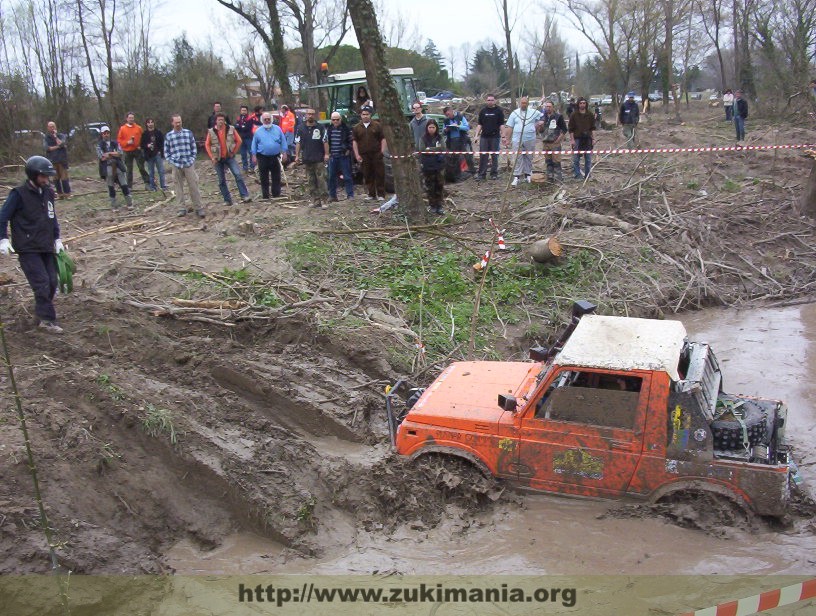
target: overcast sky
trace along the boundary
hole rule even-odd
[[[414,24],[418,27],[423,47],[426,39],[432,39],[442,55],[448,60],[451,47],[458,50],[463,43],[470,43],[472,47],[471,54],[481,42],[491,40],[502,46],[503,35],[493,0],[383,0],[382,4],[392,16],[398,9],[410,23],[409,32],[414,32]],[[210,41],[220,55],[227,56],[224,43],[225,33],[230,31],[229,24],[233,22],[234,14],[214,0],[168,0],[154,16],[153,24],[162,39],[169,41],[186,31],[189,40],[199,45],[205,45]],[[510,4],[527,6],[521,13],[518,26],[514,30],[514,42],[520,43],[523,27],[542,19],[541,4],[522,0],[518,0]],[[461,53],[456,54],[455,77],[463,69]],[[353,32],[344,39],[351,44],[357,45]],[[576,47],[579,42],[570,40],[571,46]]]

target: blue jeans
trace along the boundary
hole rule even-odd
[[[164,159],[159,155],[153,156],[155,157],[145,159],[148,171],[149,179],[149,188],[154,191],[158,189],[155,181],[156,173],[158,170],[159,181],[159,185],[163,190],[168,188],[165,179]]]
[[[226,203],[231,204],[232,200],[226,181],[226,167],[230,170],[235,179],[241,197],[245,198],[249,196],[249,192],[246,186],[235,158],[230,157],[225,159],[220,160],[215,163],[215,168],[218,178],[220,191]]]
[[[573,174],[574,178],[588,177],[591,169],[591,154],[587,153],[585,154],[573,154]],[[593,139],[585,135],[577,137],[575,141],[574,150],[593,150]],[[583,176],[581,175],[580,164],[582,156],[584,159],[585,171]]]
[[[350,159],[347,154],[346,156],[331,156],[328,165],[328,190],[330,198],[337,198],[337,177],[342,172],[344,179],[346,193],[347,197],[354,197],[354,187]]]
[[[736,132],[736,140],[740,141],[745,139],[745,119],[735,113],[734,117],[734,121]]]
[[[255,165],[252,161],[251,152],[251,144],[252,140],[250,136],[250,138],[243,140],[240,147],[240,153],[242,162],[242,166],[244,173],[251,169],[254,171]]]
[[[291,133],[284,133],[285,139],[286,137],[288,155],[290,160],[294,160],[295,149],[296,150],[294,142],[295,136],[293,132]]]

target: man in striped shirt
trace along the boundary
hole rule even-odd
[[[178,113],[172,116],[173,129],[165,135],[164,154],[166,160],[173,168],[173,175],[177,193],[178,202],[180,207],[178,215],[185,216],[188,212],[185,203],[184,187],[183,183],[186,182],[197,215],[203,219],[205,213],[198,186],[198,178],[194,166],[197,150],[195,139],[191,131],[182,127],[182,118]]]

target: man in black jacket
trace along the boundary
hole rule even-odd
[[[736,132],[736,140],[737,142],[745,140],[745,121],[748,116],[748,106],[747,102],[743,97],[743,91],[739,89],[735,92],[734,105],[734,121]]]
[[[159,180],[159,185],[163,191],[168,189],[165,179],[165,173],[163,156],[164,140],[164,136],[163,132],[155,128],[155,121],[151,118],[147,118],[145,122],[146,128],[142,135],[140,144],[148,171],[149,181],[149,190],[154,191],[158,190],[156,183],[156,175],[158,172]]]
[[[58,283],[55,254],[63,250],[54,204],[56,196],[49,179],[56,175],[56,170],[49,160],[41,156],[33,156],[27,160],[25,167],[27,181],[10,192],[0,212],[0,254],[7,256],[11,252],[17,252],[20,266],[34,292],[35,302],[35,313],[39,320],[39,327],[51,333],[62,333],[62,329],[56,322],[56,313],[53,302]],[[11,222],[12,241],[8,240],[7,229]]]
[[[479,146],[480,152],[494,152],[491,154],[481,153],[479,163],[477,180],[485,180],[487,172],[488,158],[491,158],[491,179],[498,179],[498,156],[496,152],[500,149],[501,131],[505,121],[504,113],[501,107],[497,106],[495,96],[489,93],[486,98],[487,105],[479,112],[476,135],[479,139]]]
[[[619,121],[623,126],[623,132],[625,140],[625,145],[630,144],[635,145],[635,131],[636,127],[639,122],[639,107],[634,98],[636,93],[630,91],[626,96],[626,101],[621,105],[619,113]]]

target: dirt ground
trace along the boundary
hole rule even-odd
[[[283,199],[224,207],[209,165],[198,161],[208,212],[205,221],[175,217],[176,205],[163,194],[135,190],[136,212],[111,212],[93,163],[73,165],[74,199],[57,203],[63,238],[78,265],[74,291],[55,300],[65,335],[51,337],[35,328],[31,295],[15,259],[2,258],[0,270],[12,279],[0,288],[0,304],[10,356],[25,411],[46,508],[58,542],[61,564],[77,573],[111,574],[172,572],[165,555],[182,539],[201,549],[214,549],[237,531],[272,539],[293,555],[313,557],[330,547],[352,546],[361,532],[376,536],[427,531],[468,511],[521,506],[522,496],[488,483],[464,490],[444,467],[409,468],[389,452],[382,387],[413,369],[417,380],[427,383],[447,359],[469,355],[462,347],[422,362],[413,356],[416,326],[382,290],[351,287],[335,272],[293,268],[291,244],[309,235],[334,243],[350,237],[327,231],[363,230],[378,237],[405,235],[400,213],[374,216],[362,200],[336,203],[326,210],[308,208],[301,170],[289,171]],[[448,214],[436,226],[477,261],[493,240],[488,218],[495,217],[515,255],[535,239],[558,236],[567,256],[581,248],[597,256],[603,275],[592,296],[610,313],[657,317],[714,305],[742,307],[811,301],[816,297],[815,220],[798,215],[794,203],[812,166],[797,150],[658,155],[601,155],[588,182],[567,181],[560,187],[537,182],[511,191],[506,169],[495,183],[467,181],[449,186]],[[50,567],[8,378],[3,372],[0,451],[0,573],[46,572]],[[639,146],[733,145],[732,128],[720,119],[721,110],[701,106],[685,114],[686,124],[669,123],[658,109],[640,128]],[[530,345],[556,333],[573,298],[568,292],[528,311],[543,318],[539,328],[507,325],[498,309],[491,357],[520,358]],[[751,120],[747,144],[816,143],[816,126]],[[217,304],[248,283],[241,270],[274,291],[276,301],[265,304]],[[621,145],[618,131],[601,131],[596,148]],[[646,517],[661,514],[645,507],[626,514]],[[438,235],[422,235],[426,246],[443,240]],[[612,515],[596,521],[598,526],[615,523]],[[5,176],[0,183],[12,187],[17,176]],[[355,328],[340,325],[355,316]]]

